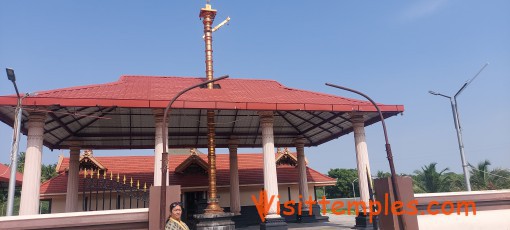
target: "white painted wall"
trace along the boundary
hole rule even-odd
[[[437,215],[419,215],[418,220],[419,230],[436,230],[440,229],[457,230],[476,230],[489,229],[510,230],[510,209],[505,209],[503,210],[477,211],[475,216],[470,212],[467,217],[463,212],[460,216],[455,213],[450,215],[439,214]]]

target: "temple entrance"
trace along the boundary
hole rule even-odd
[[[190,228],[191,229],[193,229],[196,224],[196,220],[193,217],[194,214],[199,214],[204,213],[204,210],[207,206],[207,192],[205,191],[195,191],[191,192],[185,192],[184,194],[183,201],[184,211],[182,215],[182,218]]]

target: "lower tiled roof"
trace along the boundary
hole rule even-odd
[[[153,184],[154,156],[121,156],[103,157],[95,156],[95,159],[101,162],[107,169],[107,179],[112,172],[114,176],[114,180],[119,173],[122,182],[124,174],[129,182],[132,176],[135,185],[139,180],[142,187],[145,182],[148,186]],[[238,154],[239,182],[240,186],[247,185],[263,185],[263,154]],[[169,184],[181,185],[181,188],[208,187],[208,176],[201,174],[185,174],[175,173],[175,168],[191,155],[172,155],[169,159]],[[64,158],[59,167],[59,175],[41,185],[40,195],[60,193],[65,193],[67,188],[67,175],[65,171],[69,164],[69,158]],[[227,186],[230,184],[229,161],[229,154],[217,154],[217,186]],[[277,179],[279,184],[298,183],[298,172],[297,168],[289,166],[279,166],[277,169]],[[335,184],[336,180],[307,167],[307,175],[308,183],[331,185]],[[80,173],[79,191],[83,191],[83,170]],[[197,155],[207,162],[207,155],[203,154]]]
[[[7,166],[0,163],[0,182],[7,183],[9,182],[10,178],[10,176],[11,168]],[[23,174],[16,172],[16,185],[20,185],[22,184]]]

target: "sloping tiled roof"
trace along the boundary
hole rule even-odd
[[[288,88],[273,80],[235,79],[231,78],[222,80],[216,83],[221,85],[221,89],[210,90],[204,89],[197,89],[190,91],[183,95],[174,103],[173,108],[213,109],[268,110],[345,111],[375,111],[375,109],[369,102],[298,89]],[[205,78],[187,77],[137,76],[123,76],[116,82],[84,86],[73,87],[37,92],[38,95],[24,99],[24,105],[50,106],[57,104],[61,106],[111,106],[135,108],[165,108],[169,100],[184,88],[203,82]],[[381,111],[403,111],[403,106],[397,105],[380,105]],[[16,98],[0,97],[0,104],[9,105],[15,105]]]
[[[281,147],[294,147],[294,139],[302,136],[305,140],[305,146],[316,146],[343,136],[353,131],[352,120],[352,112],[363,112],[365,127],[381,120],[380,116],[369,102],[299,89],[288,88],[273,80],[227,79],[219,81],[221,89],[194,89],[182,95],[173,105],[169,117],[169,148],[207,148],[207,111],[214,110],[216,126],[215,132],[216,148],[227,148],[229,138],[237,135],[240,148],[262,147],[259,111],[274,111],[274,145]],[[160,110],[166,107],[170,99],[182,90],[190,86],[204,81],[204,78],[183,77],[123,76],[117,82],[102,84],[41,91],[37,95],[25,98],[21,130],[24,135],[28,133],[28,114],[35,111],[47,114],[44,127],[43,144],[50,149],[69,149],[73,140],[79,140],[83,149],[153,149],[155,130],[155,108]],[[18,99],[13,95],[0,96],[0,121],[13,127],[14,122],[14,108]],[[378,104],[385,118],[394,116],[404,111],[403,105],[388,105]]]
[[[5,183],[9,183],[10,175],[10,167],[0,163],[0,182]],[[20,185],[22,184],[23,174],[16,172],[16,185]]]
[[[129,181],[132,176],[135,183],[138,179],[141,184],[147,183],[148,186],[153,183],[153,174],[154,156],[116,156],[114,157],[94,157],[99,161],[108,169],[108,176],[112,171],[115,176],[118,172],[122,178],[125,174]],[[263,154],[238,154],[239,180],[240,185],[263,185]],[[202,187],[203,188],[208,186],[208,176],[197,174],[183,174],[175,173],[175,168],[190,156],[188,155],[172,155],[169,160],[169,178],[170,184],[177,184],[184,188]],[[64,158],[58,170],[60,174],[56,177],[46,182],[41,185],[41,194],[65,193],[67,188],[67,176],[64,169],[68,168],[69,158]],[[229,163],[229,154],[217,154],[217,186],[227,186],[230,184]],[[298,183],[298,173],[297,168],[288,166],[277,167],[277,178],[279,184]],[[336,183],[336,179],[327,176],[307,167],[307,176],[308,182],[313,184],[332,185]],[[79,191],[83,190],[83,172],[80,173]],[[207,155],[203,154],[199,154],[198,156],[207,162]]]

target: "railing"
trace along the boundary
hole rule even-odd
[[[102,176],[99,171],[92,171],[88,176],[85,170],[84,177],[84,181],[82,194],[83,200],[83,211],[89,211],[108,210],[117,209],[121,209],[144,208],[148,207],[149,201],[149,193],[145,182],[143,188],[140,188],[140,182],[137,180],[135,187],[132,177],[127,184],[126,182],[126,176],[124,176],[122,182],[118,173],[115,181],[114,177],[112,172],[108,178],[105,171]]]

